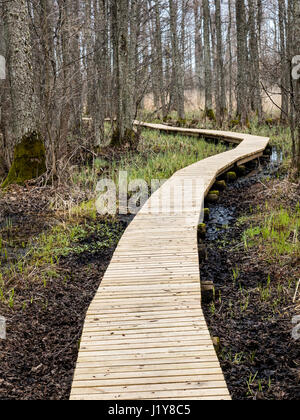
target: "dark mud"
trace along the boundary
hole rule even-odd
[[[74,370],[78,354],[78,349],[86,312],[100,284],[117,244],[117,238],[121,236],[127,225],[126,221],[112,222],[99,220],[96,226],[101,226],[105,222],[105,232],[108,229],[114,240],[102,246],[94,247],[95,243],[101,244],[104,239],[100,229],[93,229],[93,233],[76,244],[76,251],[61,259],[56,269],[56,274],[45,288],[42,282],[27,285],[20,282],[15,291],[18,301],[26,301],[28,306],[23,310],[12,310],[0,303],[0,314],[7,318],[7,340],[0,340],[0,400],[64,400],[69,398]],[[83,249],[90,246],[86,251],[78,253],[78,245]]]
[[[286,399],[295,399],[300,397],[299,388],[299,345],[291,340],[291,322],[293,311],[290,304],[291,298],[288,292],[275,316],[269,306],[261,303],[255,295],[250,300],[248,308],[241,312],[241,304],[245,306],[244,297],[241,293],[241,286],[250,293],[259,281],[265,281],[270,273],[275,282],[279,282],[277,268],[262,264],[252,255],[244,251],[241,242],[241,237],[244,227],[236,223],[238,217],[247,213],[251,204],[257,203],[257,193],[262,193],[265,187],[258,182],[257,168],[253,167],[254,173],[231,186],[222,196],[220,202],[211,208],[211,219],[208,225],[208,260],[201,268],[202,279],[214,280],[216,291],[214,307],[207,305],[204,310],[213,335],[220,337],[221,345],[219,355],[229,388],[235,399],[271,398]],[[71,386],[85,314],[100,284],[117,244],[116,238],[109,246],[93,247],[104,241],[100,230],[94,229],[91,234],[75,245],[87,250],[79,253],[75,251],[60,259],[55,275],[45,288],[43,283],[27,283],[21,279],[15,291],[20,302],[27,301],[25,310],[13,310],[0,303],[0,315],[7,317],[7,340],[0,340],[0,400],[63,400],[69,398]],[[50,191],[41,193],[19,188],[1,203],[0,223],[7,242],[12,241],[10,262],[14,262],[25,251],[28,239],[60,222],[53,213],[48,211]],[[125,217],[117,223],[106,221],[106,226],[115,238],[120,237],[132,218]],[[239,266],[238,280],[233,287],[232,270]],[[281,271],[281,278],[286,274]],[[100,219],[96,224],[101,225]]]
[[[241,224],[238,220],[241,216],[249,215],[252,208],[259,205],[263,208],[266,201],[274,194],[272,177],[277,171],[277,165],[281,162],[276,153],[276,164],[271,158],[271,163],[255,169],[251,168],[248,175],[230,186],[222,195],[218,204],[211,206],[211,218],[207,225],[207,260],[201,264],[201,281],[214,281],[215,297],[213,302],[204,305],[204,311],[212,336],[220,338],[220,346],[217,350],[223,371],[232,397],[236,400],[261,399],[296,400],[300,398],[300,343],[292,338],[292,319],[297,313],[292,301],[295,290],[295,283],[300,275],[299,260],[288,262],[279,266],[273,265],[260,257],[257,249],[245,249],[242,237],[244,230],[248,228],[247,222]],[[299,200],[299,187],[294,187],[277,199],[285,206],[293,208]],[[260,287],[267,287],[268,279],[272,280],[269,289],[270,297],[265,301],[261,299]]]

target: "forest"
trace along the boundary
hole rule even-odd
[[[300,13],[300,0],[0,0],[0,400],[51,400],[86,399],[127,400],[166,399],[298,400],[300,396]],[[182,178],[202,183],[205,190],[196,192],[186,183],[182,190],[187,206],[186,214],[176,212],[176,195],[166,196],[163,190]],[[155,214],[147,211],[160,192],[171,207]],[[100,196],[106,192],[105,198],[111,211],[100,211]],[[199,198],[205,205],[195,204]]]

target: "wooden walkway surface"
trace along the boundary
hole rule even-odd
[[[268,138],[228,132],[183,129],[143,123],[144,127],[171,132],[223,139],[239,144],[237,148],[198,162],[175,173],[148,201],[126,230],[116,250],[98,291],[87,313],[71,394],[71,400],[152,400],[231,399],[201,308],[201,293],[197,238],[197,231],[203,198],[211,188],[217,177],[235,164],[241,164],[262,154],[269,142]],[[164,206],[168,191],[172,191],[170,208]],[[199,179],[203,184],[203,188],[198,188]],[[182,196],[186,202],[182,209]]]

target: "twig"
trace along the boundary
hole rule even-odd
[[[265,87],[261,81],[261,84],[264,91],[267,95],[269,99],[275,107],[276,107],[283,113],[288,117],[289,117],[288,113],[284,112],[286,111],[284,110],[277,104],[275,102],[270,95]]]
[[[293,300],[293,303],[297,302],[296,301],[297,296],[300,284],[300,278],[299,281],[298,281],[295,293]]]
[[[259,184],[260,182],[265,188],[269,190],[270,188],[266,186],[263,182],[259,180]]]
[[[88,152],[92,154],[96,157],[97,157],[97,154],[96,153],[81,145],[80,147]]]

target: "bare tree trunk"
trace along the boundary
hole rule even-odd
[[[0,78],[0,169],[4,170],[9,168],[11,164],[12,157],[11,153],[12,148],[9,143],[12,136],[11,122],[10,122],[12,114],[10,107],[10,93],[9,80],[8,80],[6,68],[4,68],[5,74],[2,74]],[[4,24],[3,19],[3,10],[0,15],[1,20],[0,23],[0,46],[1,64],[5,66],[5,57],[7,57],[7,42]]]
[[[128,29],[129,17],[129,0],[111,0],[111,20],[112,38],[114,54],[114,84],[116,115],[116,128],[114,131],[112,141],[112,146],[119,146],[125,143],[133,143],[133,121],[134,111],[132,107],[132,102],[129,94],[132,92],[131,79],[129,79],[129,62],[130,50]]]
[[[236,15],[237,37],[237,64],[238,68],[237,81],[237,115],[240,119],[241,124],[245,126],[248,116],[248,107],[247,100],[248,102],[247,91],[247,75],[248,71],[247,64],[247,58],[248,54],[247,47],[247,36],[246,23],[245,0],[236,0]]]
[[[75,130],[74,133],[79,135],[81,132],[81,126],[83,109],[82,86],[81,58],[81,54],[80,29],[80,0],[72,0],[70,7],[70,11],[73,23],[72,33],[68,35],[72,37],[71,40],[70,47],[71,51],[70,56],[72,65],[71,68],[73,72],[71,79],[71,87],[72,91],[71,95],[71,110],[73,115],[73,119],[74,123],[72,128]]]
[[[179,47],[179,43],[177,29],[177,7],[176,0],[169,0],[170,16],[171,39],[172,47],[173,66],[174,76],[174,89],[176,100],[176,106],[179,120],[183,120],[185,118],[184,101],[184,84],[183,65],[180,51]]]
[[[226,110],[226,102],[225,79],[224,69],[223,54],[223,50],[221,17],[221,7],[220,0],[215,0],[216,18],[216,27],[217,49],[217,75],[219,82],[218,104],[219,114],[217,117],[220,125],[223,123]]]
[[[300,173],[300,76],[294,80],[295,106],[296,116],[296,122],[297,132],[295,142],[295,152],[293,162],[295,168],[299,177]],[[293,44],[294,48],[294,56],[299,55],[300,47],[300,3],[296,0],[294,4],[294,11],[293,9],[294,16],[294,20],[293,24],[294,34]]]
[[[13,136],[12,140],[13,144],[17,144],[24,135],[38,129],[38,124],[37,99],[34,88],[34,76],[32,72],[32,59],[31,40],[29,28],[27,5],[26,0],[11,0],[5,4],[6,11],[5,18],[9,53],[8,64],[8,76],[10,81],[12,102],[13,106],[12,120],[13,128]]]
[[[9,174],[2,186],[5,187],[12,183],[22,183],[26,180],[33,178],[42,174],[46,170],[45,161],[45,149],[39,133],[40,126],[39,121],[39,108],[37,104],[37,97],[34,87],[34,80],[31,41],[27,4],[26,0],[11,0],[5,3],[5,23],[7,35],[8,55],[8,74],[10,86],[11,103],[12,118],[11,116],[12,130],[12,136],[9,140],[14,147],[15,145],[14,159]]]
[[[213,107],[212,96],[212,80],[211,57],[210,33],[210,11],[209,4],[208,0],[203,0],[203,14],[204,36],[204,56],[205,78],[205,112],[208,116],[212,111]]]
[[[95,15],[94,19],[95,31],[96,36],[95,41],[94,66],[95,67],[94,86],[94,93],[95,103],[93,109],[94,140],[94,145],[97,146],[101,144],[104,140],[104,122],[108,108],[108,104],[107,103],[109,94],[108,87],[109,86],[108,79],[108,41],[107,37],[108,31],[107,25],[108,19],[108,7],[107,0],[94,0],[93,8]]]
[[[289,104],[288,96],[289,84],[289,67],[287,62],[286,49],[286,33],[285,29],[286,25],[286,7],[285,0],[278,0],[279,12],[279,20],[280,42],[280,48],[281,70],[281,95],[282,99],[281,110],[281,122],[285,122],[288,120]]]
[[[258,43],[260,55],[262,52],[262,31],[263,13],[263,0],[257,0],[257,23],[258,33],[257,35],[258,39]]]
[[[84,5],[85,19],[86,22],[84,27],[83,34],[83,39],[84,63],[86,74],[86,111],[88,115],[93,115],[94,93],[94,69],[92,65],[92,55],[94,47],[94,44],[92,36],[93,29],[92,28],[92,0],[86,0]]]
[[[152,87],[153,97],[154,107],[157,112],[157,115],[159,115],[160,105],[160,95],[159,80],[158,67],[156,61],[156,52],[155,33],[154,28],[153,13],[152,15],[152,22],[150,19],[149,22],[150,41],[151,47],[151,77]],[[151,9],[151,0],[150,3],[150,7],[149,9]],[[150,14],[150,10],[149,11]]]
[[[248,0],[249,10],[249,17],[250,39],[250,62],[251,68],[250,72],[251,76],[250,97],[252,98],[252,110],[256,112],[258,117],[259,121],[261,121],[262,115],[262,102],[261,98],[260,77],[259,66],[260,68],[259,53],[256,23],[256,12],[254,0]]]
[[[196,85],[198,100],[198,106],[200,106],[201,93],[202,85],[202,76],[203,54],[203,48],[201,34],[201,30],[202,24],[201,26],[200,5],[199,0],[193,0],[194,19],[195,25],[195,67],[196,81]]]
[[[211,32],[210,30],[211,35],[212,57],[212,80],[214,103],[216,112],[213,118],[217,120],[216,116],[218,116],[218,123],[220,123],[220,82],[218,62],[218,57],[216,37],[216,33],[215,14],[213,11],[211,14],[211,20],[210,24]],[[210,115],[213,116],[213,113]]]
[[[164,120],[167,116],[166,98],[164,76],[163,57],[162,40],[162,36],[160,10],[159,0],[155,0],[155,47],[157,55],[157,63],[158,83],[160,94],[160,98],[162,110],[162,116]]]
[[[157,84],[159,91],[162,115],[163,119],[167,117],[166,95],[166,91],[164,77],[163,53],[162,44],[161,18],[160,13],[161,13],[160,8],[160,4],[159,0],[155,0],[154,11],[155,16],[154,21],[155,19],[154,32],[154,43],[156,54],[157,82]]]
[[[60,130],[59,143],[57,149],[57,153],[60,153],[60,148],[66,146],[69,132],[69,128],[71,127],[71,69],[70,65],[71,61],[71,57],[70,52],[71,52],[70,43],[70,17],[69,0],[59,0],[59,6],[61,18],[61,60],[63,80],[63,95],[61,99],[60,120]]]
[[[131,120],[136,117],[138,104],[136,79],[137,77],[138,67],[137,46],[140,22],[138,20],[139,14],[139,10],[140,6],[138,0],[131,0],[130,4],[129,27],[130,32],[129,41],[128,71],[128,93],[127,106],[130,111],[130,116]]]
[[[232,39],[231,41],[232,35],[232,0],[228,0],[228,11],[229,19],[228,28],[227,39],[228,49],[229,71],[229,116],[230,120],[232,118],[233,110],[233,66],[232,45]]]

